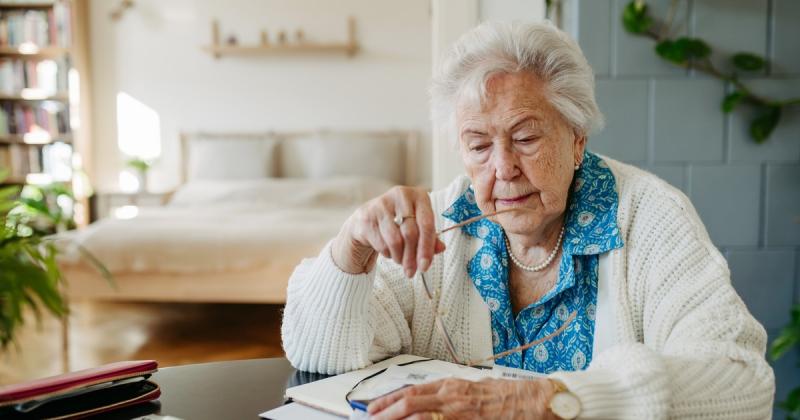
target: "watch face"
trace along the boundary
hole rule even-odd
[[[574,419],[580,414],[581,406],[579,401],[576,396],[568,392],[558,392],[551,398],[550,405],[551,411],[557,416],[563,419]]]

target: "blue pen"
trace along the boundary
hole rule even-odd
[[[367,411],[367,407],[370,401],[371,400],[352,400],[349,402],[350,406],[353,410],[366,412]]]

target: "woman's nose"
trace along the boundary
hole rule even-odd
[[[507,147],[501,147],[496,150],[494,161],[497,179],[506,180],[511,180],[520,174],[518,158],[514,151]]]

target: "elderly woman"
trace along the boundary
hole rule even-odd
[[[429,194],[418,188],[398,187],[360,207],[316,259],[302,261],[290,280],[282,333],[286,355],[297,369],[333,374],[350,371],[397,354],[408,353],[446,360],[474,360],[501,353],[540,339],[538,345],[497,358],[496,363],[548,375],[536,381],[489,380],[477,383],[453,379],[407,388],[371,403],[369,413],[379,419],[488,417],[553,418],[770,418],[774,389],[774,374],[763,357],[767,335],[732,288],[726,263],[711,241],[687,197],[658,178],[639,169],[586,151],[587,135],[603,121],[595,101],[593,73],[576,43],[550,24],[487,24],[473,29],[459,40],[432,84],[433,117],[453,130],[467,172],[445,189]],[[436,236],[438,231],[478,216],[498,213]],[[450,336],[449,342],[436,326],[438,316]],[[434,291],[432,300],[425,292],[426,283]]]

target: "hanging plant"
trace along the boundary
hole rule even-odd
[[[710,59],[712,48],[701,38],[683,37],[673,39],[669,37],[671,23],[679,0],[673,0],[666,22],[657,22],[650,14],[647,6],[643,0],[636,0],[630,2],[624,9],[621,22],[628,33],[653,39],[656,43],[654,49],[656,54],[663,59],[683,68],[690,68],[705,73],[730,84],[733,90],[721,99],[721,110],[725,113],[733,112],[738,106],[747,105],[755,108],[755,116],[750,123],[749,134],[756,143],[764,143],[779,124],[784,108],[800,104],[800,97],[786,100],[778,100],[756,94],[740,79],[740,75],[762,71],[767,65],[766,59],[750,52],[738,52],[729,58],[735,70],[727,73],[716,68]]]
[[[800,346],[800,304],[795,304],[791,311],[791,319],[789,324],[785,326],[778,336],[771,344],[769,350],[769,357],[774,361],[791,351],[796,351]],[[800,387],[791,390],[786,400],[778,404],[787,414],[787,418],[792,419],[800,419]]]

